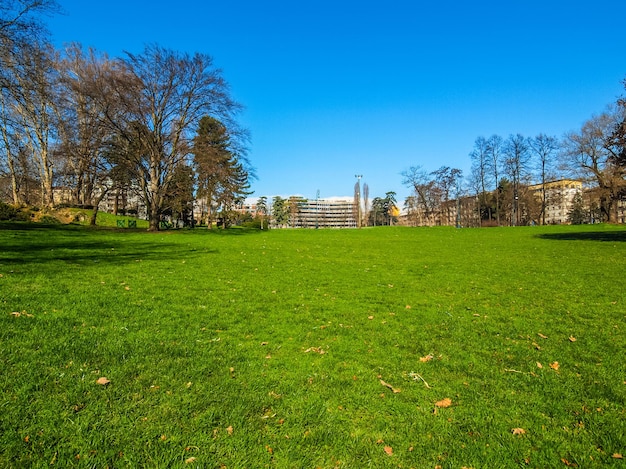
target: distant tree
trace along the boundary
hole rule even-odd
[[[579,225],[585,223],[587,214],[586,213],[582,195],[580,192],[577,192],[573,198],[572,205],[568,213],[568,219],[571,224],[575,225]]]
[[[363,210],[362,219],[367,220],[368,220],[369,206],[369,187],[367,183],[363,183]]]
[[[285,226],[289,219],[289,214],[288,205],[286,200],[279,196],[275,196],[272,200],[272,212],[273,222],[275,226],[280,227]]]
[[[177,227],[181,221],[183,226],[191,226],[193,215],[194,189],[195,181],[193,170],[190,166],[181,164],[174,170],[174,174],[168,192],[165,197],[164,202],[163,214],[170,217]]]
[[[370,215],[371,220],[370,225],[377,226],[385,223],[385,203],[383,199],[379,197],[375,197],[372,201]]]
[[[356,222],[357,228],[361,228],[362,223],[361,218],[361,194],[360,177],[362,176],[357,176],[357,181],[354,186],[353,209],[353,215]]]
[[[474,183],[478,197],[480,219],[490,220],[492,218],[491,207],[487,202],[488,198],[488,194],[491,189],[490,185],[493,176],[490,171],[490,159],[488,141],[483,137],[478,137],[475,141],[474,148],[470,154],[471,162],[472,160],[471,178]]]
[[[204,116],[200,121],[196,136],[194,137],[192,149],[195,170],[198,178],[198,197],[203,198],[207,201],[208,218],[207,225],[210,229],[214,215],[213,208],[224,212],[232,209],[235,204],[249,194],[249,188],[248,173],[232,148],[230,136],[226,127],[218,120],[209,116]]]
[[[541,224],[545,224],[545,214],[548,201],[546,187],[546,183],[551,180],[555,179],[556,175],[556,153],[559,147],[557,138],[540,133],[533,139],[529,139],[529,147],[535,156],[535,160],[539,183],[541,184],[541,201],[540,216]]]
[[[522,180],[526,180],[529,173],[530,156],[528,140],[520,134],[509,136],[504,145],[505,162],[505,170],[512,184],[513,193],[512,194],[512,202],[511,225],[519,225],[521,220],[520,209],[520,192]]]
[[[265,228],[263,228],[264,218],[267,216],[268,212],[267,197],[265,196],[261,196],[257,201],[257,214],[258,214],[261,221],[260,225],[262,230]]]
[[[457,202],[460,195],[460,186],[463,172],[459,169],[443,166],[430,174],[434,177],[434,183],[437,188],[441,198],[439,206],[440,218],[443,224],[449,225],[451,222],[451,216],[454,207],[450,204],[452,196]],[[458,208],[456,203],[453,205]],[[458,209],[456,211],[458,216]]]
[[[385,217],[388,225],[392,225],[393,221],[397,221],[397,213],[398,211],[397,206],[396,193],[393,191],[386,192],[382,207],[384,211]]]
[[[416,199],[413,205],[416,207],[415,214],[423,214],[425,224],[430,225],[435,224],[436,214],[441,201],[441,193],[440,188],[436,185],[434,180],[430,178],[430,175],[420,166],[413,166],[401,173],[403,177],[403,184],[411,188]],[[418,219],[415,224],[419,224]]]
[[[297,227],[301,222],[301,210],[302,206],[306,203],[306,199],[298,196],[290,196],[287,202],[288,217],[289,222],[292,228]]]
[[[626,173],[626,167],[620,166],[617,162],[618,150],[613,144],[611,137],[623,118],[619,109],[609,108],[606,112],[595,116],[585,122],[580,130],[568,133],[563,140],[561,156],[563,165],[573,177],[580,177],[595,185],[594,191],[598,198],[602,219],[613,223],[617,221],[617,203],[626,189],[626,183],[624,177]]]
[[[489,163],[489,168],[493,177],[492,183],[496,189],[500,186],[501,169],[503,162],[503,139],[498,135],[493,134],[487,141],[487,151]],[[497,224],[500,225],[500,197],[495,197],[495,206]]]

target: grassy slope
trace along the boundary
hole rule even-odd
[[[626,452],[625,280],[626,230],[607,226],[467,230],[386,228],[342,231],[200,232],[160,233],[97,231],[74,227],[40,228],[4,224],[0,239],[0,466],[124,466],[173,467],[192,458],[202,467],[514,467],[597,466],[623,463],[612,455]],[[438,409],[435,402],[449,397],[452,406]],[[94,383],[102,375],[112,380],[105,388]],[[524,428],[525,435],[512,435],[513,428]]]

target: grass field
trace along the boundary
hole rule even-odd
[[[358,230],[188,231],[149,233],[141,231],[5,223],[0,226],[0,467],[409,468],[625,467],[626,447],[626,227],[601,226],[470,229],[388,227]]]

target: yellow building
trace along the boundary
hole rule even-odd
[[[544,184],[539,184],[528,186],[529,191],[534,192],[535,196],[540,202],[545,199],[545,207],[544,216],[545,224],[564,224],[569,223],[568,215],[572,208],[576,194],[583,192],[583,185],[581,181],[569,179],[561,179],[563,180],[551,181]]]

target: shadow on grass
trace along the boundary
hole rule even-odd
[[[538,238],[552,240],[570,240],[589,241],[612,242],[626,242],[626,231],[595,231],[593,232],[561,233],[549,233],[536,235]]]
[[[98,229],[76,225],[49,225],[30,223],[0,223],[0,231],[11,231],[11,234],[1,241],[0,256],[0,264],[39,264],[55,262],[86,264],[100,263],[105,264],[122,264],[151,259],[165,260],[176,259],[183,255],[187,257],[218,253],[216,249],[207,248],[200,251],[190,249],[183,245],[161,239],[157,241],[144,230],[129,230],[108,228]],[[133,232],[134,236],[124,236]]]

